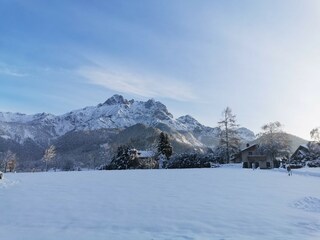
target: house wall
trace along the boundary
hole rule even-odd
[[[241,156],[242,162],[248,162],[248,151],[243,151],[242,153],[241,151]]]
[[[267,169],[274,168],[274,164],[272,158],[268,157],[264,155],[256,155],[256,148],[255,150],[254,148],[247,151],[243,151],[242,153],[243,167],[252,168],[252,165],[255,164],[255,167],[259,167],[261,169]],[[253,155],[249,155],[249,151],[250,153],[252,150]]]
[[[159,168],[159,164],[158,161],[157,161],[153,158],[139,158],[139,160],[141,168],[146,169],[155,169]]]
[[[249,168],[251,168],[250,163],[249,159],[248,161],[249,152],[253,152],[253,155],[256,150],[256,148],[251,148],[247,150],[241,152],[241,159],[244,164],[246,162],[247,163]]]
[[[261,169],[266,169],[273,168],[273,162],[267,161],[259,161],[260,170]],[[269,162],[269,166],[268,164]]]
[[[260,169],[271,169],[275,167],[274,164],[274,163],[271,157],[267,157],[265,160],[261,161],[259,161]]]

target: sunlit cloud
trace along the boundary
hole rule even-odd
[[[197,98],[195,94],[189,86],[188,83],[178,80],[161,76],[154,75],[148,74],[143,74],[125,70],[117,68],[110,69],[103,67],[89,67],[85,68],[82,68],[77,71],[78,74],[83,77],[91,84],[98,85],[108,89],[120,92],[129,94],[133,94],[145,97],[161,97],[181,101],[195,101]]]

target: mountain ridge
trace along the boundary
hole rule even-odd
[[[76,110],[57,116],[49,113],[40,113],[32,115],[17,113],[12,113],[8,112],[4,113],[0,112],[0,137],[12,139],[21,143],[25,140],[29,138],[37,142],[42,143],[44,138],[56,139],[71,131],[78,131],[95,130],[105,128],[109,129],[112,128],[123,129],[134,125],[140,123],[144,124],[148,126],[155,127],[160,124],[164,124],[177,131],[194,131],[198,133],[216,135],[218,134],[218,129],[202,125],[195,119],[189,115],[182,116],[178,118],[174,118],[165,105],[160,102],[151,99],[145,102],[141,101],[129,100],[120,95],[114,95],[103,103],[96,106],[91,106]],[[249,141],[254,139],[254,133],[246,128],[241,128],[244,138]],[[39,136],[41,131],[45,136]]]
[[[94,106],[89,106],[59,115],[55,115],[48,113],[40,113],[29,115],[20,113],[0,112],[0,155],[10,149],[16,153],[19,160],[19,167],[23,170],[41,169],[43,165],[42,157],[46,148],[50,145],[55,145],[58,153],[56,159],[62,169],[67,169],[63,165],[70,166],[70,162],[77,166],[94,168],[109,161],[115,150],[120,144],[127,144],[142,149],[154,149],[161,131],[168,133],[171,142],[175,153],[192,152],[196,151],[205,152],[215,147],[219,142],[220,131],[218,127],[213,128],[204,125],[191,116],[187,115],[176,118],[172,115],[164,104],[153,99],[145,101],[128,100],[120,95],[113,95],[104,102]],[[246,128],[239,128],[240,136],[243,142],[250,142],[255,139],[254,133]]]

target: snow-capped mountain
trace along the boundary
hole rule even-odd
[[[43,168],[43,159],[44,150],[51,144],[55,145],[58,153],[57,160],[60,168],[64,169],[73,164],[78,166],[94,168],[109,161],[119,145],[127,144],[137,148],[154,150],[156,146],[160,132],[163,131],[168,133],[175,153],[179,153],[191,151],[205,151],[217,145],[219,141],[219,129],[205,126],[189,115],[176,118],[170,113],[165,105],[152,99],[145,102],[132,100],[128,101],[119,95],[114,95],[102,104],[73,111],[59,116],[43,113],[32,115],[17,113],[0,113],[0,158],[6,151],[10,150],[17,154],[20,169],[29,171]],[[244,128],[238,130],[244,143],[254,139],[254,133]]]
[[[71,132],[84,131],[90,131],[102,129],[124,129],[132,126],[136,124],[143,124],[150,127],[161,128],[165,128],[173,134],[178,140],[187,144],[198,146],[212,146],[217,138],[219,133],[218,129],[205,126],[201,124],[195,119],[188,115],[175,119],[164,104],[152,99],[145,102],[125,99],[119,95],[114,95],[102,104],[77,110],[58,116],[44,113],[32,115],[27,115],[19,113],[0,113],[0,137],[13,140],[22,143],[28,139],[31,139],[40,144],[46,144],[50,141]],[[245,141],[250,141],[254,139],[254,133],[245,128],[241,128],[239,132],[241,138]]]

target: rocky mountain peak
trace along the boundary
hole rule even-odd
[[[244,127],[240,127],[242,128],[238,128],[237,131],[239,135],[240,135],[242,139],[247,140],[245,141],[249,142],[253,141],[256,137],[253,131],[250,130]]]
[[[186,124],[191,124],[189,123],[195,124],[199,124],[200,126],[200,124],[196,119],[189,115],[184,115],[186,116],[182,116],[177,119],[179,122]]]
[[[116,94],[114,95],[105,101],[104,105],[110,105],[125,104],[129,104],[130,102],[121,95]]]
[[[169,118],[173,118],[173,116],[168,110],[166,106],[162,103],[153,99],[149,99],[148,101],[144,103],[144,107],[147,109],[154,109],[156,114],[155,115],[161,119],[167,119],[169,116]]]
[[[44,145],[48,142],[52,141],[72,132],[91,131],[99,131],[105,129],[124,129],[139,124],[143,124],[149,127],[155,127],[164,131],[173,132],[178,136],[181,143],[189,145],[206,146],[214,147],[216,143],[219,132],[216,128],[207,127],[203,125],[190,115],[183,116],[175,119],[164,104],[153,99],[146,101],[137,101],[131,100],[129,101],[120,95],[113,95],[104,103],[97,106],[87,107],[58,116],[45,113],[41,113],[33,115],[28,115],[17,113],[0,113],[0,139],[11,139],[22,144],[29,139],[38,144]],[[239,133],[246,142],[251,139],[254,139],[254,134],[248,129],[242,128]]]
[[[149,109],[155,106],[156,102],[154,99],[150,99],[146,102],[144,103],[146,104],[144,104],[147,109]]]

